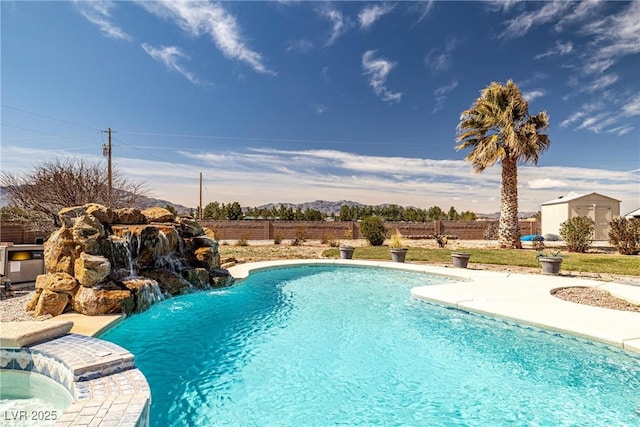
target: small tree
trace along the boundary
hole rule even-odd
[[[362,220],[360,224],[360,231],[363,236],[367,239],[372,246],[381,246],[384,242],[387,235],[387,230],[381,217],[373,216],[372,217],[368,217]]]
[[[9,173],[3,172],[0,178],[0,182],[14,206],[28,210],[39,211],[53,218],[57,225],[57,214],[64,207],[83,205],[89,203],[98,203],[112,208],[131,207],[139,207],[140,202],[146,192],[143,183],[130,181],[122,176],[117,170],[112,170],[112,187],[111,192],[107,183],[107,173],[106,166],[100,162],[92,163],[82,159],[62,159],[58,158],[42,163],[22,177]]]
[[[629,255],[635,254],[640,248],[640,219],[636,218],[628,219],[621,217],[613,219],[609,224],[610,228],[609,235],[609,242],[614,245],[620,254]]]
[[[595,223],[591,218],[584,216],[572,218],[562,223],[560,227],[560,233],[567,246],[567,250],[570,252],[578,252],[583,253],[587,251],[594,239],[592,239],[595,229]]]

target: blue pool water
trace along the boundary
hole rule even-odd
[[[484,426],[488,425],[567,426],[640,426],[640,358],[608,347],[436,306],[411,298],[411,287],[441,283],[447,278],[386,269],[325,266],[310,266],[260,271],[235,287],[182,296],[155,305],[145,312],[133,316],[100,337],[130,349],[152,388],[151,425],[199,425],[268,426],[385,425]]]

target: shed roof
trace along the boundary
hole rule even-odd
[[[542,203],[541,206],[565,203],[590,196],[595,195],[609,199],[613,201],[619,202],[621,201],[595,192],[583,194],[575,193],[576,192],[571,192],[566,195],[562,196],[555,199]]]
[[[626,214],[626,215],[623,216],[628,219],[631,218],[640,218],[640,208],[637,209]]]

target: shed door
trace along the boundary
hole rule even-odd
[[[608,240],[609,223],[612,219],[611,207],[607,206],[595,206],[576,206],[576,216],[585,216],[590,218],[594,221],[595,227],[593,239],[597,241],[602,240]]]

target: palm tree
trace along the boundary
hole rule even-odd
[[[470,162],[475,172],[481,172],[499,161],[502,166],[501,205],[498,234],[500,246],[506,248],[521,248],[518,215],[517,164],[537,164],[540,153],[547,149],[550,143],[548,136],[542,132],[548,128],[549,117],[544,110],[533,116],[528,113],[528,103],[523,97],[520,90],[513,81],[509,80],[505,85],[494,82],[482,91],[480,96],[469,109],[462,112],[459,123],[456,150],[472,149],[465,159]]]

